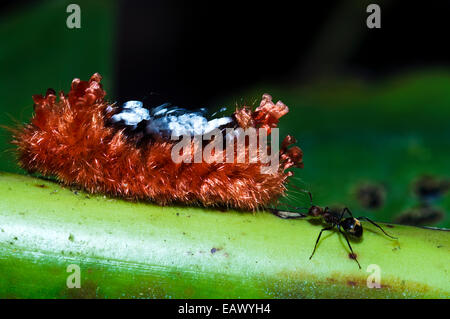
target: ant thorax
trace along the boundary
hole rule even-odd
[[[323,218],[326,223],[331,224],[337,225],[341,223],[342,222],[343,210],[344,209],[335,207],[330,208],[326,207],[324,212],[323,214]]]
[[[339,222],[339,217],[336,213],[332,211],[326,210],[323,214],[323,218],[326,223],[331,224],[338,224]]]
[[[338,224],[339,222],[339,213],[332,210],[330,210],[327,206],[325,209],[319,206],[312,205],[309,209],[307,214],[311,217],[316,218],[321,218],[323,219],[325,223],[332,224]]]

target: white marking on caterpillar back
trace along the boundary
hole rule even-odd
[[[123,107],[122,112],[114,115],[111,118],[112,121],[115,122],[123,121],[125,125],[135,128],[141,121],[150,119],[150,115],[148,110],[142,107],[142,102],[137,103],[129,103],[132,102],[139,102],[137,101],[131,101],[124,104]],[[140,103],[140,107],[139,104]]]
[[[122,121],[126,126],[131,126],[134,130],[141,121],[148,121],[145,128],[145,132],[152,135],[169,136],[198,135],[206,134],[221,126],[231,123],[234,120],[230,117],[224,117],[213,119],[209,121],[205,118],[206,109],[200,109],[200,111],[191,111],[177,107],[169,107],[169,104],[164,104],[155,108],[150,111],[143,107],[143,103],[139,101],[128,101],[123,104],[120,113],[115,114],[111,118],[113,122],[118,122]]]

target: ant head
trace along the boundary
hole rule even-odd
[[[355,218],[351,217],[348,217],[343,220],[340,224],[346,233],[358,238],[362,236],[363,230],[362,226],[359,220]]]
[[[308,213],[309,215],[315,217],[321,216],[323,213],[323,208],[322,208],[318,206],[313,205],[309,208]]]

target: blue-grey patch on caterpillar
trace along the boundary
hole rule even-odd
[[[208,134],[215,129],[222,128],[226,126],[235,126],[235,120],[231,117],[226,116],[207,120],[207,110],[203,108],[197,111],[191,111],[180,107],[172,106],[168,103],[163,104],[157,107],[150,109],[144,108],[142,101],[127,101],[122,105],[110,119],[110,123],[121,125],[132,131],[141,132],[145,135],[165,137],[170,138],[171,136],[178,137],[185,135],[191,136]],[[113,108],[109,107],[106,112],[112,112]],[[224,112],[223,108],[218,112]]]

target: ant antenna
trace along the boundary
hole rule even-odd
[[[309,210],[309,208],[307,207],[300,207],[291,205],[287,203],[282,203],[281,207],[282,205],[287,206],[295,210]]]
[[[313,206],[313,200],[311,192],[307,190],[300,188],[295,185],[289,185],[299,191],[306,193],[309,195],[310,201],[311,206]]]

